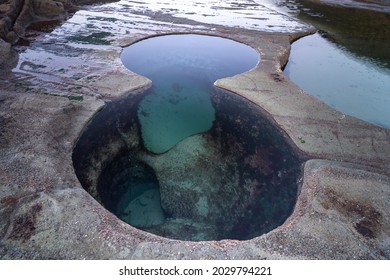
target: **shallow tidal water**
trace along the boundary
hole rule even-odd
[[[319,34],[315,34],[301,39],[293,44],[289,61],[285,68],[284,73],[295,83],[303,89],[342,113],[356,117],[382,127],[390,128],[390,69],[383,68],[372,62],[357,58],[346,51],[337,47],[336,45],[328,41]]]
[[[381,127],[390,128],[390,20],[389,5],[380,7],[376,4],[367,4],[360,8],[353,8],[348,1],[344,1],[346,6],[329,6],[303,0],[286,1],[282,0],[270,0],[275,4],[274,8],[289,14],[307,23],[311,24],[321,31],[316,34],[305,37],[293,43],[289,61],[285,68],[284,72],[291,80],[308,93],[316,97],[342,113],[353,116]]]

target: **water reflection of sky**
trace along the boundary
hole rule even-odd
[[[344,113],[390,129],[390,70],[384,68],[380,68],[374,63],[370,61],[357,58],[321,37],[318,33],[299,40],[293,44],[290,59],[285,69],[285,74],[295,83],[309,93],[317,97],[336,109]]]
[[[166,11],[174,15],[174,16],[183,17],[200,22],[230,26],[235,26],[258,30],[268,30],[286,32],[298,28],[302,28],[303,24],[299,23],[299,22],[267,8],[259,3],[252,1],[223,1],[209,0],[197,1],[197,3],[189,2],[179,2],[175,4],[173,9],[163,10],[172,2],[167,0],[148,0],[146,5],[140,5],[140,10],[147,8],[153,11]]]
[[[112,10],[112,13],[104,12],[104,17],[112,17],[124,21],[128,21],[134,17],[138,20],[148,22],[148,16],[159,13],[164,14],[168,14],[174,17],[184,18],[202,23],[223,25],[233,27],[240,27],[248,29],[269,31],[274,32],[294,32],[307,27],[307,25],[266,7],[259,2],[247,0],[239,1],[199,0],[195,2],[177,1],[173,2],[168,0],[153,0],[133,1],[123,0],[118,2],[106,4],[105,7]],[[72,20],[79,23],[85,23],[85,18],[78,17]],[[99,6],[88,11],[88,14],[99,11]],[[172,25],[175,21],[173,17]]]

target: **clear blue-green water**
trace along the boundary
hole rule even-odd
[[[285,68],[284,73],[295,83],[303,89],[342,113],[353,116],[366,121],[383,127],[390,128],[390,69],[382,67],[370,60],[356,57],[344,49],[327,40],[317,33],[303,38],[293,44],[289,61]]]
[[[390,128],[390,24],[389,1],[340,1],[334,5],[328,5],[323,1],[299,0],[267,0],[268,3],[273,3],[272,7],[279,11],[286,13],[317,28],[319,32],[314,35],[305,37],[293,43],[289,61],[285,68],[285,73],[291,80],[308,93],[316,97],[342,113],[353,116],[382,127]]]
[[[259,54],[253,49],[246,45],[230,40],[218,37],[188,34],[189,35],[170,35],[151,38],[138,42],[124,49],[121,58],[125,66],[132,71],[152,80],[153,85],[146,97],[141,101],[138,111],[138,117],[141,125],[142,137],[146,148],[155,153],[161,153],[166,152],[182,140],[189,136],[209,130],[215,118],[215,111],[211,102],[210,94],[213,90],[213,84],[217,79],[231,76],[245,72],[255,67],[259,60]]]

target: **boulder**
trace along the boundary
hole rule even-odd
[[[16,65],[18,57],[17,52],[12,49],[11,44],[4,41],[5,40],[0,39],[0,72],[4,72],[12,68]]]
[[[6,16],[0,19],[0,38],[5,38],[7,34],[12,26],[12,22],[10,18],[7,16]]]
[[[73,12],[77,10],[77,7],[72,0],[24,0],[26,1],[19,0],[13,1],[7,0],[0,4],[0,38],[12,44],[16,43],[21,35],[22,37],[25,30],[32,22],[51,20],[56,20],[64,18],[68,12]]]
[[[65,12],[64,4],[59,1],[47,0],[33,0],[32,5],[33,10],[36,16],[41,17],[47,18],[48,17],[57,17],[64,14]]]

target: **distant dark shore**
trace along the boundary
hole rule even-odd
[[[340,0],[342,1],[336,0],[304,0],[299,2],[311,2],[320,3],[326,5],[339,6],[343,6],[353,8],[358,8],[374,10],[387,13],[390,13],[390,3],[389,1],[379,0],[361,0],[357,1],[353,0]]]

